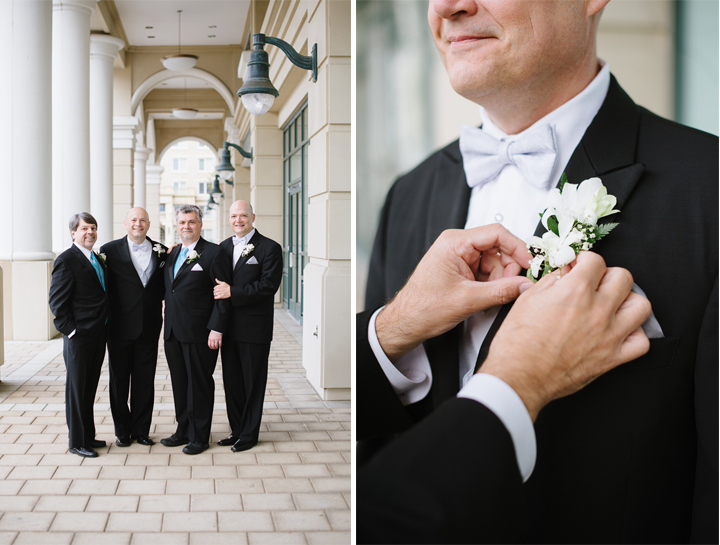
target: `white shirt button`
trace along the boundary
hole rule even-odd
[[[494,216],[495,221],[500,223],[503,221],[504,217],[502,214],[499,213]]]

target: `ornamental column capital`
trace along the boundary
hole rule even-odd
[[[70,10],[79,11],[88,15],[88,16],[92,15],[96,8],[97,0],[53,0],[53,11]]]
[[[125,43],[122,39],[106,34],[90,34],[90,58],[96,57],[108,59],[113,62],[119,51],[125,47]]]

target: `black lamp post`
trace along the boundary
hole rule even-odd
[[[221,152],[221,159],[220,163],[216,168],[217,174],[228,183],[232,185],[231,179],[235,170],[230,160],[230,152],[229,147],[236,148],[242,156],[247,158],[252,161],[253,157],[253,151],[251,148],[250,152],[245,151],[242,147],[229,142],[223,142],[223,149]]]
[[[212,188],[209,192],[209,194],[211,201],[212,202],[217,204],[217,203],[214,199],[215,196],[218,196],[218,200],[222,195],[223,197],[223,193],[219,185],[219,180],[218,175],[215,175],[214,183]]]
[[[248,77],[237,94],[242,100],[243,104],[248,111],[254,115],[261,115],[269,110],[279,93],[272,83],[269,78],[269,65],[267,52],[263,49],[265,44],[270,44],[279,47],[293,64],[303,69],[312,71],[312,81],[317,82],[317,44],[313,44],[310,56],[299,55],[290,44],[279,38],[265,36],[262,32],[253,35],[253,49],[250,54],[250,59],[248,63]]]

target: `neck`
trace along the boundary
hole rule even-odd
[[[187,247],[196,242],[200,237],[197,238],[189,241],[183,241],[183,246],[186,247]]]
[[[146,240],[146,236],[138,237],[139,236],[130,235],[129,233],[128,237],[133,243],[137,244],[141,244]]]
[[[556,74],[529,87],[502,92],[502,96],[489,96],[476,101],[485,108],[488,115],[495,125],[508,135],[518,134],[526,129],[582,92],[592,81],[601,69],[593,50],[591,57],[579,69],[574,71],[565,78],[558,78]]]

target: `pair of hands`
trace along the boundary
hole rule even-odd
[[[444,232],[427,252],[404,287],[376,318],[376,330],[379,342],[391,361],[395,361],[425,340],[446,332],[471,315],[491,307],[517,300],[492,342],[481,372],[496,375],[510,385],[520,396],[534,421],[542,407],[549,402],[577,391],[599,376],[620,364],[636,359],[648,351],[649,341],[640,326],[651,314],[651,306],[646,298],[631,292],[633,281],[631,274],[623,268],[606,268],[603,258],[591,252],[582,252],[573,263],[558,274],[549,274],[536,284],[526,278],[517,276],[522,268],[527,268],[531,257],[524,243],[498,224],[473,229]]]

